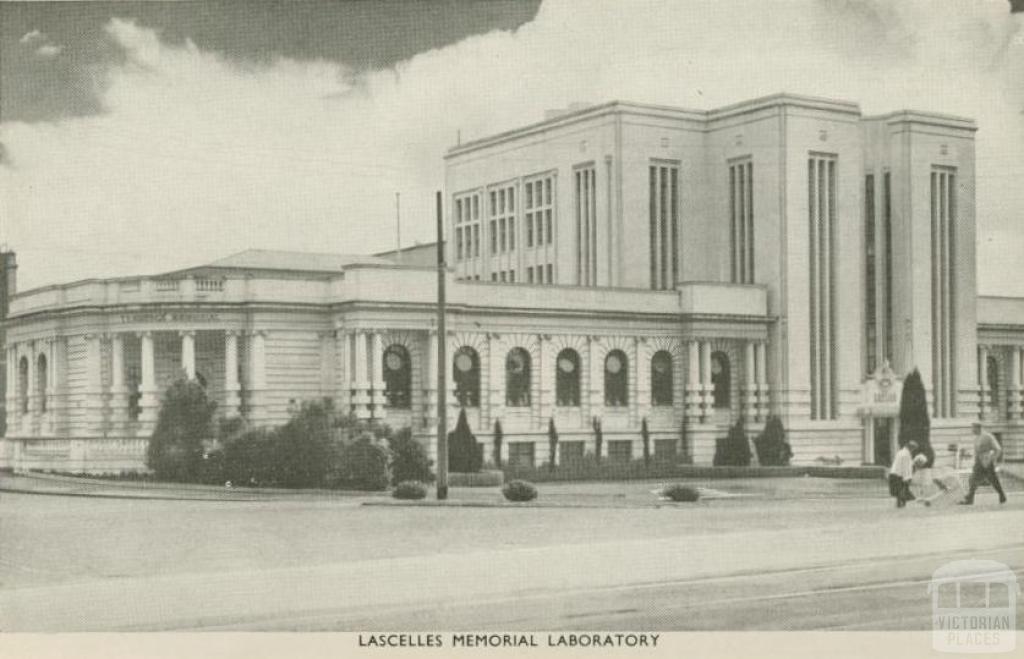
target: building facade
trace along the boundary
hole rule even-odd
[[[445,157],[449,311],[447,340],[450,421],[463,407],[479,440],[488,441],[495,421],[501,420],[510,461],[526,464],[579,459],[594,448],[594,423],[601,424],[609,459],[628,460],[640,452],[639,428],[646,419],[656,453],[707,464],[727,426],[741,418],[753,434],[771,413],[781,417],[798,462],[839,461],[848,464],[887,462],[896,438],[891,382],[917,367],[927,387],[935,446],[964,439],[970,420],[983,416],[1003,439],[1009,456],[1024,457],[1021,389],[1024,300],[977,297],[975,281],[974,122],[911,110],[865,118],[854,103],[781,94],[707,112],[616,102],[555,114],[537,124],[453,147]],[[409,428],[432,449],[438,412],[435,285],[428,247],[370,258],[251,251],[197,268],[155,277],[82,282],[29,291],[14,297],[7,326],[8,429],[0,459],[12,467],[89,471],[140,468],[162,389],[181,373],[205,383],[226,416],[241,415],[255,425],[283,423],[302,400],[325,397],[358,416]],[[552,418],[560,434],[559,455],[549,456],[546,432]]]

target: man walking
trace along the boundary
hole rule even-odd
[[[889,486],[890,492],[896,499],[897,508],[905,507],[907,501],[914,499],[909,487],[913,474],[913,453],[918,447],[917,441],[911,440],[897,451],[889,475]]]
[[[983,431],[981,421],[973,421],[972,430],[975,437],[974,449],[975,453],[975,460],[969,482],[969,491],[963,503],[967,505],[973,505],[976,491],[979,485],[984,481],[989,482],[999,495],[999,503],[1005,503],[1007,499],[996,472],[996,462],[1001,454],[1001,447],[992,434]]]

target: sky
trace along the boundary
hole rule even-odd
[[[84,278],[154,273],[199,264],[248,248],[367,253],[394,247],[395,194],[400,192],[403,244],[433,239],[433,191],[443,186],[443,152],[456,143],[541,120],[546,109],[617,99],[707,109],[781,91],[854,100],[867,115],[910,107],[976,118],[979,289],[985,294],[1024,294],[1024,145],[1024,14],[1011,14],[1007,0],[634,0],[452,1],[426,2],[270,2],[0,3],[0,241],[19,253],[19,289]]]

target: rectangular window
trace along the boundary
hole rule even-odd
[[[462,260],[463,256],[463,229],[460,227],[456,229],[457,260]]]
[[[511,283],[515,283],[516,279],[516,274],[514,270],[510,270],[509,273],[509,280]]]
[[[875,190],[874,175],[868,174],[865,178],[864,242],[865,255],[865,306],[864,310],[865,324],[865,376],[872,374],[878,366],[877,360],[878,350],[877,342],[878,338],[876,305],[877,301],[876,288],[876,261],[875,224],[876,220],[875,207]]]
[[[480,266],[466,262],[479,256],[480,223],[479,212],[481,193],[477,191],[458,195],[454,198],[453,209],[453,222],[455,226],[453,232],[451,257],[457,262],[456,275],[467,278]]]
[[[930,179],[932,329],[932,369],[933,415],[938,418],[955,417],[955,350],[956,328],[955,318],[956,268],[956,243],[955,236],[957,201],[956,192],[956,168],[933,166]]]
[[[582,464],[584,456],[584,441],[567,441],[559,442],[558,446],[560,455],[559,456],[561,466],[568,467],[578,466]]]
[[[545,221],[546,229],[545,227],[546,244],[551,244],[553,240],[552,219],[552,209],[545,210]]]
[[[575,169],[575,208],[577,284],[585,286],[592,286],[597,284],[597,225],[596,202],[596,171],[593,165]]]
[[[553,209],[552,200],[553,175],[544,175],[546,176],[525,183],[527,197],[524,209],[525,215],[526,247],[539,247],[552,242],[551,214]],[[548,223],[545,228],[545,219]]]
[[[533,213],[529,212],[525,213],[526,233],[526,247],[529,248],[533,247],[534,241],[534,232]],[[526,189],[531,189],[531,185]]]
[[[495,220],[491,220],[490,222],[491,254],[497,254],[497,226]]]
[[[477,223],[472,226],[473,240],[473,257],[479,257],[480,253],[479,224]]]
[[[508,444],[509,456],[509,462],[511,466],[522,468],[534,468],[535,460],[534,442],[511,442]]]
[[[506,222],[505,218],[501,218],[498,222],[499,222],[499,241],[500,251],[505,252],[507,249],[507,245]]]
[[[495,282],[498,281],[498,273],[496,272],[492,272],[491,275],[491,281]]]
[[[500,276],[500,281],[502,282],[506,282],[507,280],[507,275],[506,271],[501,271]]]
[[[534,270],[532,266],[528,266],[526,269],[528,283],[534,283]]]
[[[754,283],[753,194],[753,173],[752,164],[749,157],[729,164],[731,251],[731,265],[732,281],[736,283]]]
[[[809,313],[810,384],[811,419],[835,419],[837,415],[836,339],[835,280],[835,220],[837,212],[836,175],[836,157],[829,155],[811,154],[808,160],[809,258]]]
[[[553,283],[553,267],[550,263],[546,265],[546,280],[549,284]]]
[[[514,217],[509,217],[508,220],[509,244],[509,250],[515,250],[516,223]]]
[[[661,290],[674,288],[679,276],[679,261],[678,248],[679,224],[678,165],[666,163],[654,163],[649,166],[649,203],[648,224],[650,285],[652,289]]]
[[[609,462],[617,464],[621,464],[630,463],[632,456],[632,440],[608,440],[608,454]]]

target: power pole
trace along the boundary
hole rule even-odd
[[[396,206],[396,255],[398,264],[402,264],[400,220],[400,192],[395,192]]]
[[[446,270],[442,202],[442,194],[439,190],[436,194],[437,235],[437,262],[438,284],[437,352],[438,356],[437,375],[438,397],[437,454],[438,467],[437,472],[437,500],[443,500],[448,496],[448,455],[446,422],[447,410],[446,381],[447,367],[446,344]]]

